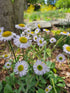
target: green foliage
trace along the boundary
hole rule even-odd
[[[56,4],[55,4],[57,8],[69,8],[70,6],[70,0],[57,0]]]
[[[27,0],[27,2],[33,4],[40,3],[44,3],[44,0]]]

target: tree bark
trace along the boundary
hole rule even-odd
[[[1,26],[5,28],[5,30],[8,30],[16,32],[15,31],[15,24],[23,23],[23,18],[24,4],[24,0],[14,0],[14,3],[12,3],[12,0],[0,0],[0,28]]]

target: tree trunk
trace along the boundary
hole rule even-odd
[[[15,31],[15,24],[23,23],[23,13],[24,9],[23,11],[24,7],[24,0],[14,0],[13,4],[12,1],[13,0],[0,0],[0,28],[2,25],[5,29],[6,30]]]

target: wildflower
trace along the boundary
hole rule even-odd
[[[6,61],[5,66],[7,69],[11,68],[11,62],[7,62]]]
[[[70,33],[68,33],[67,36],[70,36]]]
[[[1,56],[5,59],[6,59],[10,57],[10,55],[6,54]]]
[[[31,29],[29,28],[28,28],[24,31],[28,34],[32,33],[31,32]]]
[[[63,47],[63,51],[69,54],[70,54],[70,45],[66,44],[64,44]]]
[[[56,58],[58,62],[64,62],[65,60],[65,56],[63,54],[59,54]]]
[[[35,31],[35,34],[38,34],[40,30],[38,27]]]
[[[30,34],[33,35],[36,33],[33,31],[31,31]]]
[[[4,27],[0,27],[0,34],[2,34],[4,30]]]
[[[24,48],[28,48],[31,44],[32,40],[29,40],[29,37],[21,36],[22,37],[19,36],[14,39],[14,43],[17,47]]]
[[[66,35],[69,33],[69,32],[64,31],[59,34]]]
[[[51,32],[47,29],[43,29],[43,31],[47,32]]]
[[[46,73],[47,72],[49,72],[49,68],[47,67],[45,63],[44,63],[39,60],[37,60],[37,61],[33,66],[33,67],[35,74],[40,75],[42,75]]]
[[[37,41],[37,37],[38,38],[36,34],[34,37],[33,35],[33,40],[36,41]]]
[[[40,45],[40,47],[44,45],[45,43],[46,45],[46,41],[44,41],[44,39],[40,37],[38,38],[37,39],[37,43],[39,47]]]
[[[26,24],[17,24],[16,23],[15,28],[23,30],[27,28],[25,25]]]
[[[19,62],[19,60],[15,65],[15,66],[14,70],[15,74],[19,74],[20,78],[21,77],[27,74],[28,70],[28,63],[27,62],[23,60],[24,61]]]
[[[45,92],[48,93],[49,93],[52,88],[52,86],[50,84],[49,86],[45,88]]]
[[[50,43],[52,43],[56,42],[56,39],[54,37],[50,39]]]
[[[2,41],[5,40],[3,41],[8,41],[12,39],[16,36],[16,34],[10,31],[7,31],[3,32],[0,36],[0,40]]]
[[[35,26],[40,29],[41,28],[40,24],[37,24],[36,22]]]

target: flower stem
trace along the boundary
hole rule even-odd
[[[10,41],[8,41],[10,47],[14,57],[16,63],[16,57],[14,51],[14,50]]]

